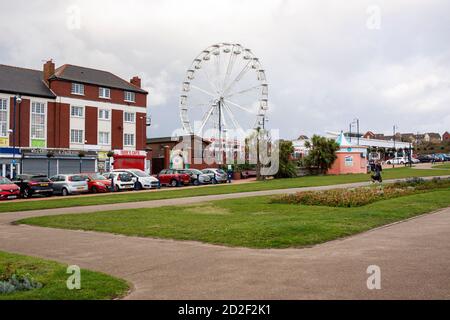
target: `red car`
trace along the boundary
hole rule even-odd
[[[8,179],[4,177],[0,177],[0,200],[15,199],[19,197],[20,195],[20,189],[18,186]]]
[[[172,169],[163,169],[157,176],[158,179],[161,185],[168,185],[174,187],[185,185],[189,185],[191,180],[191,178],[189,174],[181,173],[177,173],[177,171]]]
[[[111,180],[110,180],[106,178],[102,175],[98,173],[85,173],[81,175],[87,180],[89,193],[90,192],[95,193],[106,192],[110,191],[111,184]]]

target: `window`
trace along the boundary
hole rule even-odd
[[[104,98],[109,99],[110,97],[110,89],[108,88],[100,87],[99,90],[99,96],[100,98]]]
[[[134,92],[126,91],[124,93],[124,100],[130,102],[135,102],[135,94]]]
[[[83,95],[84,95],[84,85],[82,84],[76,83],[72,83],[72,87],[71,92],[72,94]]]
[[[45,105],[44,103],[36,102],[32,102],[31,115],[31,138],[34,139],[45,139]]]
[[[83,130],[73,129],[71,129],[71,135],[70,140],[71,138],[71,143],[77,143],[82,144],[83,142]]]
[[[110,111],[105,109],[99,109],[99,119],[102,120],[109,120],[110,118]]]
[[[74,117],[83,117],[83,107],[77,106],[71,106],[71,116]]]
[[[135,113],[128,112],[124,112],[124,122],[129,122],[134,123],[135,121]]]
[[[109,132],[99,132],[99,144],[102,145],[109,145],[110,141],[109,143]]]
[[[0,136],[2,137],[6,137],[7,135],[7,126],[8,122],[7,121],[8,117],[7,104],[7,99],[0,99]]]
[[[124,145],[127,146],[134,146],[134,134],[129,134],[125,133],[124,136]]]

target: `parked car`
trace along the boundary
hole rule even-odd
[[[111,181],[102,175],[98,173],[83,173],[82,175],[85,180],[87,181],[88,187],[89,192],[96,193],[102,193],[110,191],[111,185]]]
[[[19,197],[20,195],[20,188],[10,180],[9,179],[4,177],[0,177],[0,200],[15,199]]]
[[[131,174],[124,172],[110,172],[104,174],[105,178],[109,179],[109,180],[113,179],[113,187],[115,191],[131,190],[134,189],[134,184],[133,177]]]
[[[210,176],[213,184],[222,183],[228,182],[227,181],[227,174],[224,170],[215,168],[208,168],[203,170],[202,171],[202,172]]]
[[[411,162],[414,164],[420,163],[420,160],[418,158],[412,157],[411,158]]]
[[[407,158],[401,157],[394,157],[396,158],[388,159],[386,162],[386,164],[390,165],[393,164],[404,164],[409,163],[409,160]]]
[[[152,176],[141,170],[137,169],[115,169],[117,170],[113,170],[113,172],[123,172],[128,173],[132,175],[134,184],[134,188],[137,190],[146,189],[159,188],[160,184],[158,179]]]
[[[433,159],[433,157],[429,155],[421,155],[416,158],[422,163],[428,163],[432,161]]]
[[[22,197],[27,198],[31,197],[37,194],[41,194],[45,196],[50,196],[53,194],[52,181],[50,181],[46,175],[38,175],[22,174],[17,176],[13,182],[20,188],[20,193]]]
[[[449,161],[450,159],[450,157],[445,154],[436,154],[435,157],[437,162],[442,162]]]
[[[191,178],[189,174],[183,173],[178,173],[177,170],[171,169],[163,169],[157,176],[158,179],[161,185],[168,185],[174,187],[185,185],[189,185],[190,181],[191,183]]]
[[[212,183],[212,179],[210,175],[206,174],[201,171],[197,169],[182,169],[180,170],[176,170],[176,172],[183,174],[188,174],[190,177],[190,183],[194,185],[207,184]]]
[[[241,172],[241,176],[244,180],[245,179],[252,177],[256,177],[256,170],[245,170]]]
[[[60,174],[61,175],[56,175],[50,178],[53,184],[53,193],[61,195],[66,196],[73,194],[76,194],[88,192],[88,184],[84,176],[80,175]]]

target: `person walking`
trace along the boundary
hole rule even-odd
[[[370,177],[372,178],[372,182],[374,182],[378,181],[380,183],[382,182],[382,178],[381,174],[382,170],[382,166],[380,162],[381,161],[377,161],[374,167],[374,174]]]
[[[228,166],[227,175],[227,183],[231,183],[232,181],[233,171],[231,167],[231,166],[232,165]]]

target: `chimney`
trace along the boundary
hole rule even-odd
[[[49,82],[48,80],[55,72],[55,65],[51,58],[43,66],[43,79],[47,84],[48,86]]]
[[[141,80],[138,76],[134,76],[130,81],[130,83],[140,88],[141,88]]]

